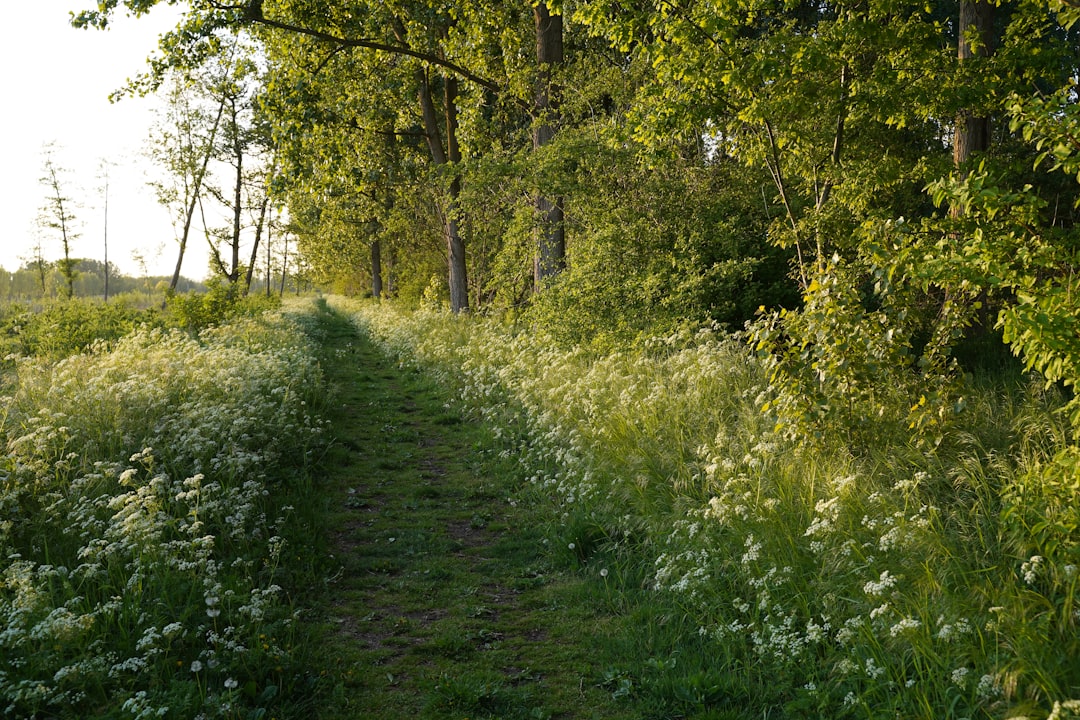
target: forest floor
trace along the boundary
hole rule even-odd
[[[455,718],[636,718],[642,715],[613,688],[605,635],[625,633],[625,619],[591,598],[587,578],[548,562],[541,526],[522,488],[520,464],[484,425],[460,414],[449,402],[446,392],[416,371],[397,367],[344,318],[326,311],[323,365],[330,393],[325,412],[336,437],[322,465],[327,508],[325,533],[331,576],[322,595],[321,621],[313,631],[321,650],[324,696],[317,716],[328,719]]]

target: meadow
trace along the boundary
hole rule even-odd
[[[313,342],[305,332],[306,309],[244,316],[198,332],[135,322],[81,350],[57,323],[50,333],[40,319],[20,341],[54,337],[34,354],[7,356],[0,413],[0,558],[0,716],[11,718],[277,718],[306,693],[311,681],[297,647],[299,607],[294,604],[296,560],[304,544],[305,507],[311,499],[310,464],[325,430],[314,409],[320,396],[321,376]],[[129,319],[121,308],[94,311],[72,305],[59,314]]]
[[[1076,486],[1069,423],[1057,411],[1066,398],[1037,379],[1019,376],[1009,385],[968,378],[964,406],[937,427],[933,441],[906,425],[870,417],[831,433],[805,434],[780,421],[772,409],[782,404],[766,363],[744,341],[706,328],[643,341],[633,349],[604,353],[562,348],[541,330],[431,310],[411,311],[341,300],[334,303],[392,356],[439,378],[473,414],[512,439],[539,507],[554,504],[553,551],[595,579],[596,594],[618,609],[645,596],[658,607],[645,622],[681,626],[694,635],[667,656],[659,653],[610,668],[602,682],[614,693],[646,707],[660,676],[678,677],[683,710],[667,717],[1062,718],[1080,715],[1080,676]],[[884,386],[874,402],[896,405],[903,397]]]

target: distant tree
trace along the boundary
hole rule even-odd
[[[21,275],[28,271],[32,273],[40,289],[42,298],[47,294],[47,278],[51,264],[45,258],[41,238],[37,237],[34,245],[31,249],[31,255],[20,258],[24,264],[23,269],[16,274]]]
[[[104,257],[102,266],[104,274],[104,301],[108,303],[109,295],[109,285],[110,271],[108,259],[108,216],[109,194],[109,175],[112,165],[109,161],[102,159],[99,166],[99,179],[103,182],[100,188],[103,199],[103,229]]]
[[[77,262],[71,258],[71,244],[78,236],[76,231],[77,219],[74,213],[75,201],[65,194],[65,183],[63,179],[66,170],[56,164],[53,155],[56,149],[51,145],[47,145],[44,150],[44,173],[40,181],[48,193],[39,218],[39,223],[42,228],[59,234],[63,250],[63,259],[58,262],[58,268],[66,284],[65,296],[70,299],[74,294],[75,266]]]

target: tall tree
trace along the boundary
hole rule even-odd
[[[958,64],[966,71],[974,58],[988,58],[994,51],[994,23],[997,5],[989,0],[961,0],[959,9],[957,51]],[[962,108],[956,120],[953,149],[953,160],[956,168],[964,168],[973,154],[986,151],[990,145],[990,117],[983,112],[967,107]]]
[[[109,287],[110,271],[108,257],[109,198],[111,162],[103,159],[99,165],[99,178],[101,182],[101,190],[103,202],[103,234],[104,256],[103,261],[104,283],[104,301],[109,302]]]
[[[554,136],[558,120],[559,92],[555,77],[564,63],[563,20],[561,13],[553,13],[546,2],[540,2],[534,8],[536,43],[537,78],[533,111],[534,121],[533,148],[537,150],[549,144]],[[534,273],[535,288],[539,290],[545,281],[563,269],[566,255],[563,198],[549,198],[543,193],[538,193],[536,203],[538,213],[540,217]]]

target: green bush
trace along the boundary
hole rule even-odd
[[[215,278],[207,283],[208,291],[201,293],[191,292],[167,296],[166,307],[168,320],[180,328],[193,332],[198,332],[206,328],[217,325],[234,318],[243,316],[254,317],[266,310],[275,309],[280,306],[280,300],[277,296],[247,295],[242,294],[240,286]]]
[[[5,355],[13,354],[58,359],[82,352],[98,342],[111,343],[128,334],[143,323],[155,324],[158,320],[156,313],[139,309],[126,302],[103,302],[90,299],[73,299],[53,302],[38,309],[23,305],[11,305],[4,311],[2,319],[2,332]]]

